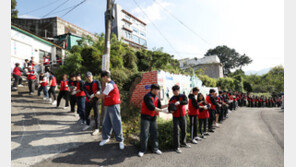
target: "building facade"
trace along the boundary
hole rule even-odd
[[[126,43],[135,48],[147,48],[147,38],[146,23],[124,10],[123,10],[121,6],[115,3],[114,8],[114,13],[115,17],[113,21],[112,20],[112,25],[111,32],[115,34],[116,35],[118,40],[121,40]]]
[[[43,60],[44,56],[48,56],[52,64],[57,64],[57,61],[59,58],[64,59],[65,55],[65,50],[61,47],[41,37],[35,35],[30,32],[23,29],[19,27],[12,25],[11,26],[11,71],[14,67],[16,63],[20,63],[20,67],[23,67],[24,60],[26,59],[30,60],[32,56],[36,62],[39,64],[42,64],[44,59]],[[37,71],[41,70],[39,65],[36,66]]]
[[[223,73],[223,67],[218,56],[214,55],[212,56],[206,56],[202,58],[190,58],[192,59],[187,58],[179,60],[180,66],[181,69],[185,70],[191,68],[195,70],[203,69],[205,75],[207,75],[212,78],[220,78],[224,76]]]

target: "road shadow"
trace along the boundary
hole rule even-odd
[[[62,153],[56,157],[46,160],[59,165],[66,164],[81,165],[85,165],[104,166],[113,165],[121,163],[127,158],[135,156],[137,156],[138,150],[133,146],[126,146],[124,150],[120,150],[117,142],[104,145],[103,147],[99,146],[99,142],[92,142],[81,145],[77,148],[73,149],[71,149],[63,153]],[[43,166],[44,161],[40,164],[33,165],[36,166]]]

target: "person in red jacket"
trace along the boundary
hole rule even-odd
[[[12,88],[12,90],[17,90],[17,86],[23,86],[21,85],[22,83],[21,73],[24,71],[18,66],[21,64],[17,63],[16,62],[15,67],[13,70],[13,74],[12,72],[14,80]]]
[[[160,88],[161,87],[157,84],[153,84],[152,83],[150,92],[145,95],[142,102],[141,113],[141,122],[140,143],[140,150],[138,154],[139,157],[142,157],[146,151],[147,150],[147,146],[149,135],[150,133],[150,139],[152,144],[153,150],[153,152],[159,155],[163,153],[158,149],[158,140],[157,123],[156,124],[157,115],[162,111],[166,109],[161,109],[167,107],[167,105],[161,105],[161,102],[158,96]]]
[[[124,145],[123,140],[124,140],[123,136],[121,119],[120,110],[120,103],[121,103],[119,90],[117,86],[114,81],[111,80],[111,75],[109,71],[102,71],[101,74],[102,81],[105,83],[105,88],[102,93],[103,94],[98,94],[97,92],[96,97],[99,98],[104,98],[104,102],[105,110],[104,120],[102,126],[102,135],[103,141],[101,141],[99,145],[102,146],[109,142],[110,137],[113,129],[113,131],[116,139],[119,143],[119,147],[121,150],[124,149]]]
[[[186,96],[184,94],[180,94],[180,87],[177,85],[176,85],[172,87],[172,88],[174,96],[169,100],[169,113],[170,111],[173,115],[173,140],[174,148],[177,153],[181,153],[180,146],[183,147],[188,148],[192,147],[190,145],[186,144],[186,131],[187,127],[186,114],[186,105],[188,104],[188,100]],[[181,137],[179,134],[179,127],[181,130]]]
[[[36,77],[36,73],[33,69],[32,66],[29,66],[28,68],[28,72],[26,73],[27,77],[29,90],[29,94],[32,95],[34,93],[35,87],[35,83],[37,78]]]
[[[48,94],[50,99],[50,103],[52,101],[51,98],[51,93],[53,96],[54,100],[52,104],[54,106],[55,106],[57,102],[56,99],[56,94],[55,90],[57,85],[57,81],[55,75],[54,77],[54,73],[50,71],[49,73],[50,73],[49,79],[49,83],[50,89],[49,87]]]
[[[213,123],[215,119],[216,109],[217,105],[218,107],[219,105],[216,100],[214,96],[215,95],[215,91],[214,89],[210,89],[209,93],[210,93],[206,98],[207,103],[211,104],[210,105],[209,114],[208,129],[209,132],[214,132],[213,127]]]
[[[69,105],[68,102],[68,97],[69,87],[68,83],[67,74],[64,74],[63,76],[63,80],[60,81],[60,91],[57,98],[57,104],[56,108],[59,108],[60,102],[62,98],[64,98],[66,102],[65,105],[64,109],[67,109]]]
[[[208,109],[210,108],[209,104],[205,101],[203,94],[199,93],[198,96],[198,100],[197,100],[199,107],[199,112],[198,116],[199,122],[199,131],[201,135],[201,138],[206,138],[205,135],[209,135],[206,131],[207,124],[209,116],[209,114]],[[203,126],[203,131],[202,129]]]
[[[40,85],[38,89],[37,95],[40,96],[42,90],[44,95],[44,96],[43,100],[47,100],[48,102],[48,89],[47,91],[48,82],[47,77],[43,74],[45,73],[40,73],[39,80],[39,85]]]
[[[199,114],[199,106],[197,100],[197,96],[199,91],[200,90],[196,87],[192,89],[192,93],[190,93],[188,97],[189,101],[188,106],[188,113],[190,121],[190,129],[191,139],[193,144],[197,144],[197,140],[201,140],[197,135],[197,117]]]

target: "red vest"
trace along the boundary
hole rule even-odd
[[[205,119],[209,118],[209,114],[208,110],[200,110],[199,114],[198,115],[198,119]],[[199,106],[205,106],[201,103],[199,103]]]
[[[86,90],[87,88],[88,93],[89,93],[93,92],[91,93],[96,94],[98,90],[98,86],[97,81],[94,80],[92,83],[86,83],[85,86]],[[86,101],[89,102],[89,100],[86,96]],[[90,90],[91,88],[92,90],[93,91]]]
[[[173,117],[179,117],[187,115],[186,114],[186,105],[180,105],[176,106],[177,110],[173,113]],[[169,102],[170,103],[175,103],[178,101],[175,99]],[[182,101],[183,99],[184,98],[180,97],[179,101]]]
[[[192,101],[193,100],[189,99],[188,110],[188,115],[199,115],[199,109],[197,109],[193,106]]]
[[[206,102],[212,105],[211,106],[210,108],[213,110],[217,109],[216,108],[216,106],[212,103],[210,99],[210,95],[209,94],[206,98]]]
[[[41,86],[47,86],[48,83],[46,79],[44,83],[43,81],[41,84]],[[44,81],[44,79],[41,80]]]
[[[52,76],[52,81],[50,86],[56,86],[57,84],[57,82],[55,76]]]
[[[110,92],[109,93],[109,94],[105,96],[104,101],[104,105],[107,106],[111,106],[116,104],[120,104],[121,103],[120,98],[119,90],[117,86],[114,81],[110,81],[109,83],[113,84],[114,89]]]
[[[76,96],[81,97],[82,96],[86,96],[84,91],[82,89],[79,84],[80,82],[81,81],[77,81],[76,84],[77,90],[80,90],[80,92],[76,93],[75,97]]]
[[[153,117],[157,115],[158,114],[154,111],[149,110],[146,105],[144,101],[144,100],[142,101],[141,114],[148,115]],[[152,100],[155,107],[157,107],[158,101],[159,100],[157,96],[154,98],[151,96],[150,97]]]
[[[44,58],[44,65],[48,65],[49,63],[49,59],[48,58]]]
[[[60,83],[60,91],[68,91],[68,80],[64,81],[63,79]]]
[[[36,74],[35,76],[33,69],[32,71],[28,71],[27,74],[27,80],[36,80]]]
[[[21,70],[20,72],[19,67],[15,67],[13,71],[13,75],[14,74],[18,76],[21,76]]]

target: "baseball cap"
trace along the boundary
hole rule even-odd
[[[86,75],[86,77],[92,76],[92,73],[91,72],[87,72]]]

